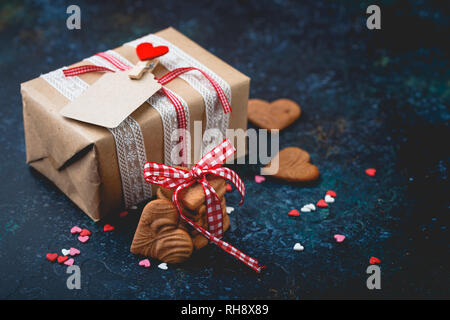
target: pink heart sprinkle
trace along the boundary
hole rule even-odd
[[[80,254],[80,251],[78,249],[74,248],[70,248],[70,250],[69,254],[72,256]]]
[[[64,262],[65,265],[69,266],[73,265],[74,261],[74,260],[75,259],[71,258]]]
[[[72,227],[70,232],[73,234],[76,234],[81,232],[83,230],[77,226],[73,226],[75,227]]]
[[[343,235],[336,234],[335,236],[334,234],[334,237],[336,241],[336,242],[340,243],[344,241],[346,237]]]
[[[139,266],[142,266],[146,268],[149,268],[150,266],[151,265],[149,260],[147,259],[143,259],[145,260],[141,260],[139,263]]]
[[[257,175],[255,175],[255,182],[257,183],[261,183],[265,181],[266,179],[265,177]]]
[[[89,240],[89,236],[79,236],[78,239],[80,242],[84,243],[88,241]]]

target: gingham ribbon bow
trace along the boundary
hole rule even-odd
[[[226,167],[221,166],[224,161],[236,151],[228,139],[224,141],[201,158],[190,171],[166,165],[153,162],[147,162],[144,167],[144,176],[146,181],[155,184],[171,189],[175,188],[172,199],[176,206],[181,217],[189,224],[206,237],[209,241],[214,243],[227,252],[258,272],[260,272],[264,267],[259,265],[257,260],[248,256],[229,244],[221,240],[223,233],[223,217],[220,199],[214,189],[205,178],[205,174],[213,174],[229,181],[237,188],[241,195],[241,200],[240,205],[244,202],[245,188],[243,182],[234,171]],[[207,218],[208,219],[209,231],[201,227],[183,215],[178,197],[180,191],[190,186],[196,182],[201,183],[205,194]]]

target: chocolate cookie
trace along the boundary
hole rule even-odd
[[[147,256],[169,263],[179,263],[184,261],[190,257],[193,251],[193,243],[190,234],[182,228],[179,219],[179,215],[175,206],[171,201],[163,200],[153,200],[144,207],[130,250],[132,253]]]
[[[310,158],[309,154],[305,151],[296,147],[289,147],[280,151],[262,170],[262,174],[270,174],[268,167],[278,160],[279,164],[279,170],[271,176],[291,182],[308,182],[316,180],[319,177],[320,173],[317,167],[309,162]]]
[[[248,103],[248,120],[255,125],[261,128],[268,129],[268,130],[277,129],[282,130],[291,124],[301,116],[301,109],[297,103],[289,99],[279,99],[270,103],[260,99],[250,99]]]

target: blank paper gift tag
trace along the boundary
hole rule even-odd
[[[128,71],[119,71],[114,73],[108,73],[104,75],[78,97],[72,101],[60,111],[63,116],[88,123],[109,128],[115,128],[124,120],[162,87],[154,78],[153,73],[147,72],[138,80],[131,80],[128,76]]]

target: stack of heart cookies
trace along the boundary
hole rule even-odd
[[[147,256],[169,263],[178,263],[184,261],[190,257],[194,249],[200,249],[208,244],[208,240],[200,233],[189,225],[181,218],[175,205],[172,201],[174,189],[169,189],[160,187],[157,192],[157,199],[147,204],[143,210],[138,227],[135,234],[131,248],[132,253]],[[205,195],[201,183],[195,183],[179,192],[178,197],[183,215],[204,229],[208,230],[208,226],[206,210]],[[227,231],[230,225],[229,217],[226,211],[225,192],[226,194],[226,184],[225,180],[210,173],[206,178],[217,194],[221,202],[223,213],[223,231]]]

